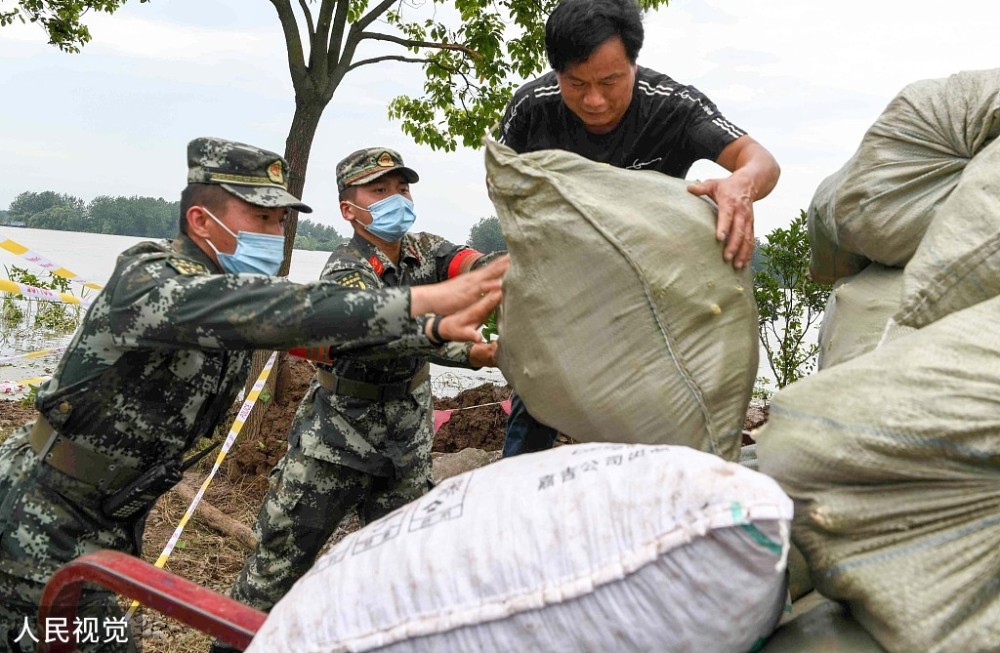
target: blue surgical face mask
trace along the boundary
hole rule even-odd
[[[372,217],[372,223],[364,226],[370,233],[387,242],[397,242],[406,234],[416,219],[413,202],[402,195],[396,194],[372,204],[366,209],[347,202],[350,206],[370,213]]]
[[[227,254],[219,251],[211,241],[205,239],[215,252],[219,263],[224,271],[235,274],[247,273],[271,275],[276,275],[280,269],[284,256],[284,237],[280,236],[241,231],[236,235],[204,206],[200,208],[231,235],[236,239],[237,243],[236,249],[233,254]]]

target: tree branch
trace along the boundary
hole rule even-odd
[[[315,33],[315,27],[313,23],[311,13],[309,10],[306,0],[299,0],[300,6],[305,16],[307,24],[308,32],[311,38]]]
[[[364,65],[367,65],[377,63],[384,61],[397,61],[413,63],[436,63],[429,59],[421,58],[406,57],[395,55],[388,55],[362,60],[354,63],[349,66],[347,70],[349,71]]]
[[[371,32],[361,32],[360,39],[367,39],[392,42],[408,47],[424,47],[445,50],[459,51],[471,57],[478,57],[479,53],[464,45],[435,42],[419,41],[381,33]]]
[[[276,9],[285,39],[290,73],[295,91],[298,95],[306,76],[306,68],[301,39],[294,13],[291,8],[289,0],[271,0],[272,4]]]
[[[328,80],[328,54],[327,50],[331,28],[331,24],[334,8],[343,3],[347,4],[348,0],[322,0],[317,25],[316,31],[311,40],[310,66],[317,79]]]
[[[358,20],[352,27],[352,31],[361,32],[392,6],[398,2],[398,0],[384,0]]]
[[[337,3],[337,10],[334,18],[333,27],[327,49],[327,56],[328,70],[333,70],[340,64],[344,33],[350,4],[348,0],[343,0]]]
[[[196,517],[206,525],[223,534],[234,538],[244,549],[252,551],[256,545],[256,539],[251,529],[241,522],[226,514],[203,498],[196,513]],[[198,483],[190,472],[171,490],[186,503],[192,503],[199,489]]]

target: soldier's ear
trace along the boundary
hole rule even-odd
[[[212,220],[201,206],[192,206],[187,209],[186,216],[189,235],[194,235],[204,239],[209,237],[207,223]]]
[[[351,203],[345,200],[341,200],[339,205],[343,219],[349,222],[353,222],[356,220],[357,210],[351,204]]]

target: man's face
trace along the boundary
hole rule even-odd
[[[620,38],[616,36],[602,43],[586,61],[567,67],[563,72],[557,74],[561,96],[565,104],[584,124],[588,131],[599,134],[609,132],[618,125],[629,106],[635,81],[636,65],[629,60]]]
[[[352,203],[366,210],[370,205],[394,195],[399,194],[412,201],[408,183],[401,173],[390,172],[370,183],[353,187],[356,189]],[[346,217],[348,213],[362,224],[367,225],[372,223],[372,215],[367,211],[357,209],[342,201],[342,209]]]
[[[263,234],[282,236],[288,210],[282,207],[258,207],[235,197],[231,197],[226,203],[224,210],[216,214],[217,218],[236,235],[241,231]],[[235,237],[209,218],[205,224],[209,232],[209,238],[219,251],[227,253],[233,253],[237,247]]]

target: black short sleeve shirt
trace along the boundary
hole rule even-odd
[[[708,98],[694,87],[678,83],[666,75],[640,66],[637,71],[632,100],[620,124],[608,134],[592,134],[562,100],[556,75],[553,71],[521,87],[510,102],[500,125],[499,141],[519,153],[550,149],[567,150],[589,159],[628,169],[650,169],[682,179],[695,161],[702,159],[715,161],[726,146],[746,132],[728,121]]]

